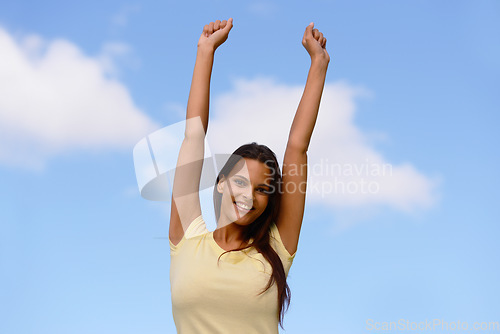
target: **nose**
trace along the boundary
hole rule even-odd
[[[248,189],[247,188],[243,194],[242,193],[243,197],[247,200],[250,200],[251,199],[253,203],[254,198],[254,194],[255,194],[253,190],[254,189],[249,188]]]

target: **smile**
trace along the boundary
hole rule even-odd
[[[243,203],[239,202],[234,202],[234,203],[240,210],[244,211],[248,211],[253,210],[253,208]]]

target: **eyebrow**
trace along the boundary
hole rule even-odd
[[[239,177],[245,180],[249,183],[251,183],[246,177],[242,175],[236,174],[235,176]],[[270,188],[271,188],[271,186],[267,184],[262,184],[264,183],[257,185],[259,186],[264,186]]]

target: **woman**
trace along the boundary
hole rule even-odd
[[[222,22],[218,20],[205,26],[199,40],[196,60],[187,107],[185,137],[180,150],[174,182],[169,233],[171,252],[171,287],[174,320],[179,333],[278,333],[278,324],[282,325],[284,311],[289,304],[290,294],[286,279],[297,248],[304,210],[307,173],[307,151],[317,116],[328,65],[330,58],[325,48],[327,39],[311,24],[307,26],[301,42],[311,57],[311,64],[304,92],[292,124],[284,157],[282,174],[273,152],[265,146],[254,143],[243,145],[234,152],[220,172],[214,190],[214,204],[218,228],[212,232],[208,231],[202,217],[198,191],[204,155],[204,140],[208,125],[210,80],[215,50],[226,41],[234,23],[231,18]]]

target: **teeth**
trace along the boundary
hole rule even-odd
[[[244,209],[245,210],[250,210],[251,208],[251,207],[239,202],[237,202],[236,205],[240,208]]]

